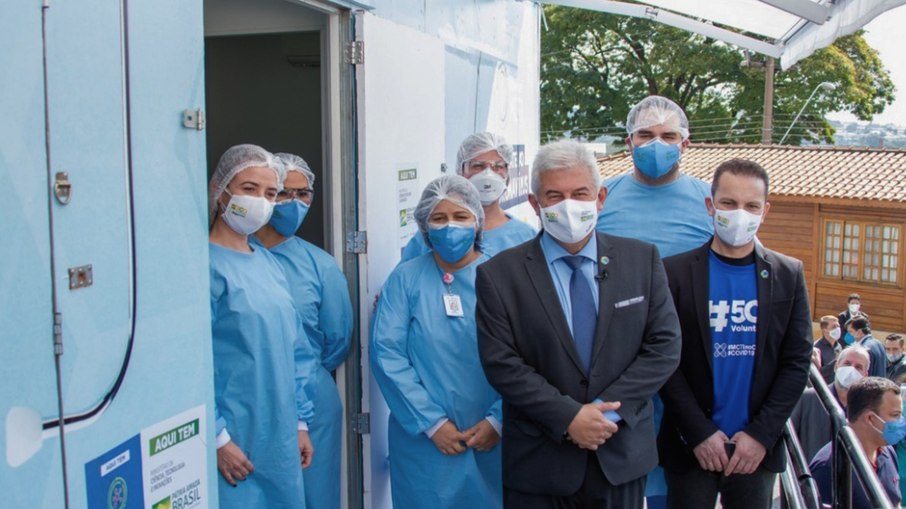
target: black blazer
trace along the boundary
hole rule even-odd
[[[810,311],[802,264],[797,260],[767,249],[757,243],[755,250],[758,305],[755,361],[751,391],[748,402],[750,421],[743,431],[765,446],[767,453],[762,465],[770,471],[779,472],[785,468],[783,441],[778,439],[786,422],[805,388],[812,349]],[[667,258],[664,262],[672,295],[682,327],[682,356],[679,368],[664,386],[660,393],[665,405],[665,413],[658,441],[662,465],[669,470],[684,471],[698,464],[692,452],[693,448],[719,430],[711,419],[713,402],[712,350],[709,313],[709,241],[699,248]]]
[[[655,247],[644,242],[596,233],[598,245],[598,270],[599,314],[590,373],[585,374],[540,244],[540,237],[498,254],[478,267],[476,284],[478,341],[481,359],[488,380],[503,397],[503,428],[502,445],[504,486],[521,492],[565,496],[574,493],[582,484],[589,454],[563,437],[582,404],[598,399],[621,402],[619,431],[597,451],[597,458],[606,477],[615,485],[641,477],[657,464],[651,398],[678,364],[680,350],[677,318],[669,295],[662,263]]]

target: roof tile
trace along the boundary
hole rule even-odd
[[[737,157],[758,161],[768,172],[771,179],[771,194],[799,197],[845,198],[906,203],[906,150],[829,147],[797,147],[780,145],[712,144],[691,144],[682,157],[683,172],[710,182],[714,170],[720,162]],[[598,159],[599,169],[604,179],[632,170],[632,161],[628,151]]]

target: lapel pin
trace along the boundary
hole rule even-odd
[[[610,260],[608,256],[602,256],[600,259],[601,264],[604,265],[608,265]]]
[[[760,274],[760,275],[763,279],[767,279],[769,275],[769,274],[768,270],[764,269],[763,269]]]

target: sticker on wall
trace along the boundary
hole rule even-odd
[[[205,427],[204,406],[199,406],[144,429],[140,433],[85,464],[86,482],[89,509],[144,509],[190,509],[208,506],[206,447],[204,443]]]
[[[414,165],[398,165],[397,170],[398,179],[397,184],[397,188],[399,219],[398,235],[399,237],[399,247],[401,251],[413,236],[417,233],[418,229],[414,216],[415,209],[420,197],[420,191],[418,181],[417,167]]]

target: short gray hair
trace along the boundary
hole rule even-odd
[[[562,139],[545,145],[540,148],[533,162],[531,180],[531,192],[537,197],[540,192],[540,186],[541,174],[550,171],[561,170],[577,166],[581,166],[588,169],[590,176],[593,180],[595,189],[599,189],[601,185],[601,176],[593,155],[582,143],[571,139]]]

